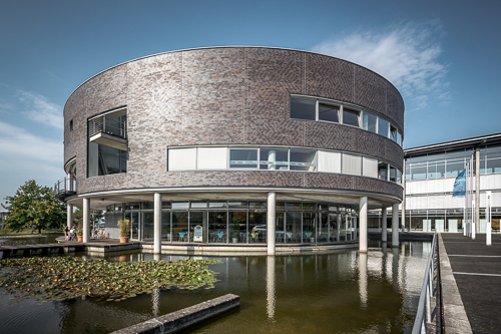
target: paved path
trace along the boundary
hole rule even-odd
[[[443,233],[442,237],[449,259],[454,277],[467,315],[471,325],[473,333],[501,333],[501,235],[497,234],[492,236],[492,246],[486,246],[485,241],[485,234],[477,235],[476,240],[472,240],[460,234],[449,234]]]

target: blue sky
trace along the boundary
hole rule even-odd
[[[501,21],[498,17],[501,10],[501,1],[439,1],[375,1],[371,0],[331,1],[192,1],[151,1],[87,0],[83,1],[3,0],[0,5],[0,200],[15,193],[16,189],[28,179],[35,179],[40,184],[52,186],[57,179],[63,177],[62,110],[66,99],[80,83],[103,69],[134,58],[164,51],[205,46],[236,45],[272,46],[315,51],[347,59],[371,68],[392,81],[402,93],[406,104],[405,127],[405,148],[465,137],[501,132],[498,99],[501,95]]]

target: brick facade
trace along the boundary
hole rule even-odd
[[[403,152],[401,147],[389,139],[354,127],[295,119],[290,118],[290,94],[294,93],[329,98],[356,104],[387,118],[403,133],[404,115],[404,102],[394,86],[376,73],[350,62],[327,56],[300,51],[254,47],[220,47],[170,52],[134,60],[111,68],[92,77],[75,90],[65,105],[64,155],[65,163],[76,156],[78,194],[115,190],[182,187],[215,187],[222,186],[304,188],[376,193],[391,198],[402,198],[402,188],[396,184],[362,177],[322,173],[251,171],[221,171],[167,172],[167,147],[181,145],[235,144],[300,146],[358,153],[387,161],[402,170]],[[87,178],[87,121],[89,117],[122,106],[127,106],[129,160],[126,173]],[[73,131],[69,130],[69,121],[73,119]]]

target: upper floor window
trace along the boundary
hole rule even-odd
[[[344,107],[343,110],[343,124],[350,125],[354,126],[359,127],[359,116],[360,112],[349,108]]]
[[[319,107],[318,105],[319,113],[319,120],[324,121],[335,122],[339,122],[339,106],[319,102]]]
[[[383,136],[388,137],[390,123],[386,120],[382,118],[379,118],[378,123],[378,134],[379,134]]]
[[[313,99],[294,96],[292,96],[290,101],[291,105],[291,117],[294,118],[303,119],[316,120],[316,100]]]
[[[377,133],[377,116],[372,113],[368,112],[364,112],[363,115],[363,129],[374,133]]]
[[[390,139],[402,146],[402,134],[398,128],[393,123],[371,111],[362,110],[362,108],[355,105],[328,99],[297,95],[290,95],[290,118],[299,119],[328,122],[337,123],[358,127],[370,132],[378,134]]]
[[[126,131],[127,121],[126,108],[119,108],[91,118],[87,121],[88,135],[88,159],[87,172],[88,176],[106,175],[127,172],[128,147]]]
[[[398,142],[398,133],[397,128],[391,125],[390,128],[390,139],[396,142]]]
[[[241,149],[233,148],[230,151],[230,165],[229,163],[230,168],[252,169],[256,169],[258,166],[257,149],[249,149],[245,148]]]
[[[316,171],[316,153],[314,150],[298,149],[290,149],[290,170]]]
[[[401,183],[401,172],[395,167],[386,162],[370,157],[344,152],[328,151],[297,147],[288,148],[284,147],[208,147],[175,147],[167,149],[167,171],[223,170],[258,170],[281,171],[296,171],[330,173],[337,173],[374,178]]]
[[[281,148],[260,148],[260,169],[277,170],[288,170],[288,150]]]

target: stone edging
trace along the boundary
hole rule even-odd
[[[443,324],[445,333],[452,333],[465,334],[472,333],[471,325],[469,321],[454,277],[449,259],[440,232],[438,235],[438,240],[440,263],[441,292],[442,296],[443,312]]]
[[[139,333],[143,334],[150,333],[174,333],[212,317],[214,317],[240,306],[240,297],[233,294],[228,294],[223,296],[204,302],[161,316],[151,319],[141,323],[112,332],[112,334],[126,334]]]

